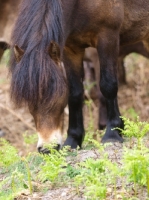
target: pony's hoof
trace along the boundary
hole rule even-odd
[[[106,127],[107,126],[103,124],[99,124],[99,130],[104,130]]]
[[[70,146],[72,150],[73,149],[77,149],[78,145],[81,149],[81,147],[75,138],[74,138],[70,136],[68,136],[66,140],[67,141],[65,141],[63,146]]]
[[[102,143],[106,143],[110,142],[115,143],[116,142],[123,143],[124,141],[124,139],[119,135],[121,134],[116,133],[118,134],[109,135],[111,136],[107,135],[104,135],[101,141]]]

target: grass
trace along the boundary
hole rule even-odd
[[[125,124],[125,128],[122,133],[127,136],[136,138],[136,139],[132,146],[123,144],[123,155],[121,160],[121,164],[110,160],[106,151],[106,147],[110,145],[103,145],[88,136],[88,144],[98,151],[98,156],[95,158],[89,158],[82,161],[78,159],[78,155],[82,152],[77,150],[71,152],[69,149],[65,148],[58,152],[50,147],[51,155],[43,155],[36,153],[29,153],[25,158],[18,155],[17,149],[4,140],[0,140],[1,145],[0,148],[0,172],[2,179],[0,186],[0,199],[11,199],[17,198],[22,191],[28,191],[27,194],[31,197],[34,192],[39,192],[43,194],[47,189],[45,188],[52,188],[50,189],[67,187],[71,185],[75,190],[78,196],[82,195],[88,199],[94,200],[98,199],[102,200],[107,199],[124,199],[130,200],[131,199],[139,199],[137,190],[146,190],[146,200],[149,195],[149,152],[147,147],[146,147],[144,138],[149,129],[149,124],[144,122],[140,122],[138,117],[136,122],[130,120],[126,118],[123,118]],[[31,144],[35,141],[35,137],[25,137],[26,142]],[[76,163],[68,162],[68,157],[71,157]],[[127,185],[132,185],[132,190],[130,192]],[[122,182],[120,188],[117,187],[118,182]],[[132,195],[132,191],[135,193]],[[139,140],[139,146],[138,143],[138,138]]]

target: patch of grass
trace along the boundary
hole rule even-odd
[[[140,122],[138,117],[136,122],[130,120],[126,118],[123,118],[125,126],[125,130],[121,130],[125,136],[130,138],[135,137],[138,142],[126,147],[124,143],[122,160],[120,164],[110,160],[107,153],[105,152],[105,148],[110,144],[103,145],[93,139],[93,137],[88,137],[85,143],[92,145],[97,152],[98,149],[99,155],[95,158],[89,158],[83,161],[78,160],[80,152],[76,150],[71,151],[66,147],[59,151],[54,150],[52,146],[48,147],[50,151],[50,155],[44,155],[36,153],[30,153],[24,157],[18,155],[17,149],[10,145],[9,143],[2,139],[0,141],[0,173],[3,179],[0,183],[0,200],[7,199],[13,200],[17,196],[20,191],[28,190],[30,195],[35,191],[43,192],[44,187],[44,192],[48,190],[48,188],[53,188],[67,186],[71,186],[77,191],[78,195],[82,194],[86,199],[95,200],[99,199],[102,200],[110,199],[118,200],[120,195],[122,200],[138,199],[137,191],[143,188],[147,190],[149,197],[149,151],[145,144],[143,139],[149,128],[149,124],[145,122]],[[127,185],[129,185],[131,184],[135,194],[129,193]],[[29,137],[26,141],[28,145],[33,142],[35,138]],[[121,182],[121,190],[125,192],[119,193],[118,186],[118,182]],[[34,183],[40,184],[39,189],[35,189]],[[68,157],[72,157],[73,163],[67,160]]]
[[[50,155],[41,155],[43,159],[44,162],[42,166],[41,167],[39,174],[39,177],[42,182],[49,181],[54,184],[59,180],[62,173],[66,171],[66,165],[67,167],[66,158],[67,153],[66,149],[68,148],[63,148],[63,150],[58,151],[53,148],[53,146],[51,146],[50,148],[49,146]]]
[[[41,158],[40,155],[35,154],[33,159],[33,153],[31,157],[30,153],[28,156],[24,157],[19,156],[16,148],[11,145],[6,141],[3,139],[1,139],[0,142],[1,146],[0,147],[0,161],[1,159],[0,166],[1,167],[0,170],[2,175],[3,173],[5,178],[1,181],[0,186],[0,198],[6,199],[5,198],[5,194],[7,194],[11,198],[13,199],[16,194],[20,191],[24,189],[28,189],[31,195],[33,191],[32,180],[32,173],[35,169],[31,169],[31,166],[35,166],[33,167],[35,168],[36,161],[35,157],[37,156],[39,160],[39,156],[41,162]]]
[[[138,184],[142,186],[146,186],[147,188],[148,194],[149,196],[149,152],[148,147],[147,149],[141,141],[141,149],[137,149],[139,148],[134,146],[133,149],[129,149],[125,147],[124,149],[123,164],[124,162],[123,169],[125,173],[126,178],[127,177],[130,182],[134,182],[134,186],[135,192],[136,194],[137,188],[136,184]]]
[[[26,131],[23,135],[24,142],[26,146],[27,146],[37,143],[38,139],[38,137],[36,133],[35,134],[31,134],[29,135]]]
[[[106,195],[107,181],[103,175],[103,173],[104,175],[106,170],[105,167],[105,162],[102,160],[98,160],[100,159],[95,160],[91,158],[90,158],[86,160],[86,161],[79,164],[80,168],[80,174],[78,175],[74,178],[75,184],[77,188],[78,194],[79,192],[79,188],[80,186],[84,188],[83,191],[86,197],[90,199],[105,199]]]
[[[4,168],[8,167],[13,164],[17,162],[19,159],[18,153],[16,148],[11,145],[5,140],[1,138],[0,141],[0,167],[6,167]]]
[[[68,163],[66,170],[66,175],[72,179],[73,178],[81,173],[80,169],[78,169],[74,167],[69,164]]]
[[[145,122],[143,122],[139,121],[139,117],[138,116],[136,122],[133,121],[127,118],[123,117],[121,117],[124,123],[124,129],[116,128],[117,129],[121,131],[122,135],[127,136],[125,137],[133,138],[133,137],[137,138],[138,146],[139,149],[142,140],[146,133],[149,132],[149,123]]]

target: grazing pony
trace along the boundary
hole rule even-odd
[[[121,119],[117,101],[118,82],[117,81],[117,63],[119,50],[119,46],[136,42],[142,40],[148,46],[149,36],[149,5],[148,0],[97,0],[93,1],[89,0],[23,0],[12,37],[12,47],[11,66],[10,70],[12,75],[11,84],[11,96],[17,106],[20,106],[23,102],[27,104],[31,113],[34,118],[39,138],[37,146],[39,152],[45,152],[44,144],[51,142],[56,142],[59,147],[62,143],[62,134],[60,130],[62,114],[67,102],[69,106],[69,125],[67,138],[64,145],[70,145],[72,149],[81,146],[84,136],[84,131],[82,110],[83,90],[83,59],[85,48],[92,46],[97,49],[100,60],[100,89],[106,100],[108,120],[106,131],[102,139],[103,142],[112,141],[124,142],[119,130],[112,130],[116,127],[123,128],[123,123]],[[64,65],[65,70],[63,70],[62,61]]]
[[[85,50],[84,62],[83,60],[84,68],[84,76],[85,82],[92,83],[94,82],[99,83],[100,66],[98,54],[96,49],[92,47],[90,47]],[[149,58],[149,53],[144,46],[142,42],[137,42],[137,43],[120,47],[119,55],[118,60],[118,79],[119,85],[123,85],[126,84],[126,77],[124,65],[124,58],[131,53],[133,53],[134,52],[144,56],[144,57]],[[90,90],[90,94],[89,94],[94,103],[98,105],[99,103],[99,113],[98,124],[98,128],[102,130],[103,129],[106,127],[107,119],[106,99],[105,99],[100,90],[100,88],[98,84],[94,84]]]

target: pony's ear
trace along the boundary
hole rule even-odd
[[[58,64],[60,60],[60,50],[59,46],[56,42],[52,41],[51,41],[48,51],[49,54],[52,59]]]
[[[15,57],[17,62],[21,62],[20,61],[22,58],[24,54],[24,50],[22,50],[19,46],[15,45],[14,48]]]

